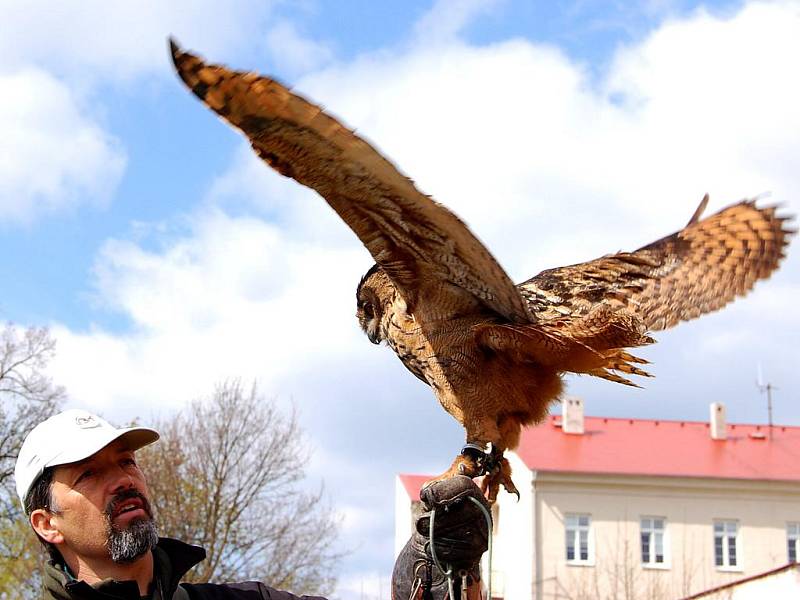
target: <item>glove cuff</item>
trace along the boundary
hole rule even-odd
[[[413,535],[401,552],[396,561],[392,577],[392,600],[449,600],[449,588],[447,577],[434,564],[425,551],[425,543],[420,543],[421,535]],[[477,600],[482,597],[481,586],[480,566],[477,564],[466,573],[468,591],[466,596],[462,598],[462,579],[458,572],[453,574],[453,600]]]

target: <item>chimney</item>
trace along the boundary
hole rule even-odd
[[[584,408],[582,399],[575,397],[567,397],[562,402],[562,429],[564,433],[571,434],[577,434],[579,435],[584,433]]]
[[[725,405],[719,402],[715,402],[710,405],[710,434],[712,439],[717,440],[724,440],[727,438],[726,425],[726,412]]]

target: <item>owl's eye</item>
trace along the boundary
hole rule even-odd
[[[365,316],[369,318],[373,318],[374,316],[374,308],[372,303],[368,301],[365,301],[362,306],[362,310],[364,311]]]

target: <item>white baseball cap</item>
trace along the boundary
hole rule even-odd
[[[117,429],[100,417],[84,410],[70,409],[55,415],[38,424],[26,437],[20,450],[15,467],[16,490],[24,508],[25,498],[33,484],[46,468],[80,461],[91,456],[116,440],[124,438],[132,451],[157,441],[160,435],[154,430],[141,427]]]

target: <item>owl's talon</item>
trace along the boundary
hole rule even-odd
[[[502,451],[493,447],[489,460],[491,467],[488,474],[485,476],[481,486],[490,504],[495,502],[501,485],[510,493],[516,495],[518,501],[522,498],[511,478],[511,468]]]
[[[450,478],[459,475],[463,475],[473,478],[483,475],[481,483],[481,489],[490,504],[495,503],[501,484],[508,492],[517,496],[517,502],[522,497],[511,479],[511,468],[507,460],[503,455],[502,451],[495,448],[489,453],[483,451],[476,444],[467,444],[453,462],[450,468],[439,476],[423,484],[423,488],[434,482]]]

